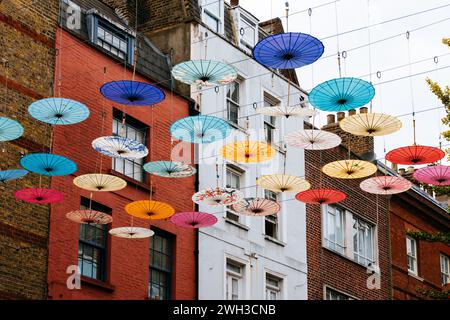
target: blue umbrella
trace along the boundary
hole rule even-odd
[[[173,123],[170,128],[171,135],[176,138],[183,141],[195,143],[210,143],[225,139],[227,137],[231,134],[231,126],[224,120],[214,116],[200,115],[198,116],[192,116],[183,118]]]
[[[257,43],[253,50],[253,56],[258,62],[268,67],[279,69],[295,69],[313,63],[321,57],[324,51],[324,47],[321,41],[311,35],[300,33],[289,32],[269,36]]]
[[[21,178],[27,174],[28,172],[28,171],[21,169],[16,169],[12,170],[8,170],[0,171],[0,182],[4,182],[3,183],[16,179]]]
[[[196,173],[196,169],[189,165],[181,162],[169,161],[155,161],[147,163],[143,166],[144,170],[151,174],[163,177],[176,178],[180,178],[192,176]]]
[[[342,78],[337,78],[322,83],[313,88],[309,95],[309,103],[320,110],[339,112],[361,107],[371,101],[375,94],[375,90],[372,84],[366,81],[357,78],[347,77]]]
[[[77,169],[77,165],[71,160],[65,157],[59,155],[46,153],[35,153],[24,156],[20,161],[21,166],[30,171],[36,173],[43,175],[50,176],[61,176],[68,175],[74,173]]]
[[[88,108],[83,104],[74,100],[63,98],[47,98],[33,102],[28,108],[30,115],[36,119],[53,125],[68,125],[81,122],[87,119],[90,113]]]
[[[24,130],[21,124],[16,121],[9,118],[4,117],[0,117],[0,141],[8,141],[13,140],[18,138],[23,135]]]
[[[149,106],[160,102],[165,99],[165,93],[157,87],[144,82],[124,80],[112,81],[104,84],[100,89],[100,91],[104,97],[114,102],[125,105],[132,106]]]
[[[196,84],[204,86],[214,86],[226,84],[234,81],[237,77],[237,72],[235,68],[223,62],[210,60],[190,60],[178,64],[172,68],[172,76],[178,80],[189,85]]]

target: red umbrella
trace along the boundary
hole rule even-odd
[[[53,189],[39,188],[30,188],[28,189],[23,189],[16,191],[14,195],[16,198],[26,202],[42,204],[47,203],[54,203],[62,201],[64,198],[64,194],[58,191]]]
[[[407,165],[414,165],[425,164],[434,162],[438,161],[444,157],[445,154],[441,149],[434,147],[417,145],[413,145],[395,149],[387,153],[385,159],[393,163]]]
[[[337,190],[331,189],[309,189],[311,190],[304,191],[296,194],[295,198],[299,201],[310,204],[329,204],[339,202],[345,200],[347,196],[342,192]]]
[[[170,219],[171,222],[178,226],[186,228],[199,228],[208,227],[214,225],[218,220],[214,215],[206,213],[200,212],[181,212],[172,216]]]

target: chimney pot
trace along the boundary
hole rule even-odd
[[[338,112],[337,115],[337,120],[338,122],[345,118],[345,112]]]
[[[232,7],[240,5],[239,4],[239,0],[231,0],[230,3]]]
[[[328,114],[327,117],[327,124],[331,124],[335,123],[335,115],[333,114]]]
[[[348,112],[349,116],[355,115],[356,114],[356,110],[354,109],[350,109]]]
[[[361,107],[359,110],[361,114],[369,113],[368,112],[368,108],[366,107]]]
[[[407,169],[408,173],[413,173],[415,170],[413,166],[409,166]]]
[[[400,168],[399,170],[399,174],[402,176],[405,175],[405,169],[404,168]]]
[[[398,164],[392,163],[391,167],[393,171],[397,172],[398,170]]]

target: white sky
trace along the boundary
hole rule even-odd
[[[444,109],[435,110],[417,114],[421,110],[443,106],[429,90],[424,78],[428,76],[442,85],[450,85],[450,68],[435,71],[436,65],[433,60],[434,56],[446,55],[439,58],[438,68],[450,66],[450,49],[441,43],[441,38],[450,37],[450,6],[376,26],[370,28],[371,42],[403,33],[403,35],[371,45],[370,50],[372,58],[372,73],[408,64],[408,43],[405,35],[406,31],[410,31],[410,49],[412,62],[429,59],[420,63],[412,64],[411,69],[412,74],[433,70],[429,73],[412,77],[413,97],[416,112],[417,144],[439,146],[439,132],[447,129],[439,120],[445,115]],[[387,20],[396,18],[448,4],[450,0],[369,0],[370,10],[368,10],[368,0],[339,0],[337,4],[338,20],[338,28],[340,33],[367,26],[369,15],[371,25]],[[306,9],[331,2],[333,0],[290,0],[289,31],[309,33],[320,39],[336,34],[335,3],[329,4],[312,10],[311,23],[307,12],[292,14]],[[371,80],[375,84],[376,93],[373,103],[373,112],[382,112],[397,116],[412,112],[410,84],[409,78],[380,85],[376,85],[379,80],[374,73]],[[297,69],[300,85],[309,92],[316,84],[339,76],[336,56],[319,60],[312,65]],[[378,159],[384,158],[383,146],[385,142],[387,151],[413,143],[412,115],[400,117],[404,127],[398,132],[388,136],[375,138],[375,147]],[[342,70],[343,76],[359,77],[368,81],[370,72],[369,57],[369,46],[360,49],[348,51]],[[252,13],[262,21],[275,17],[285,17],[285,0],[240,0],[240,5]],[[339,37],[340,52],[369,43],[368,28],[346,34]],[[380,81],[383,82],[409,75],[409,66],[382,72]],[[337,53],[337,36],[322,40],[326,49],[322,57]],[[412,30],[444,19],[448,20],[416,31]],[[325,124],[326,112],[321,112],[321,124]],[[450,148],[450,142],[443,140],[442,144]],[[284,27],[287,27],[283,18]],[[314,74],[314,83],[311,82]]]

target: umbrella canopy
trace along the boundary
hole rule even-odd
[[[414,165],[425,164],[435,162],[440,160],[446,155],[443,151],[435,147],[416,145],[402,147],[389,151],[386,155],[385,159],[393,163],[405,165]]]
[[[181,212],[172,216],[170,219],[171,222],[178,226],[186,228],[202,228],[211,226],[217,223],[218,219],[214,215],[206,213],[200,212]]]
[[[67,125],[79,123],[87,119],[90,113],[88,108],[83,104],[74,100],[62,98],[46,98],[34,102],[28,107],[28,111],[31,116],[37,120],[54,125]]]
[[[232,210],[239,214],[251,216],[265,216],[277,214],[280,210],[281,206],[275,201],[263,198],[244,198],[244,199],[232,205]]]
[[[63,201],[64,197],[63,193],[53,189],[41,188],[32,188],[28,189],[23,189],[19,190],[14,193],[15,198],[19,199],[26,202],[33,203],[41,204],[48,203],[55,203]]]
[[[354,179],[363,178],[369,176],[373,174],[377,171],[377,167],[373,164],[369,162],[365,161],[352,159],[353,160],[342,160],[329,163],[322,167],[322,172],[329,176],[334,178],[347,179]]]
[[[192,116],[183,118],[173,123],[170,128],[171,135],[177,139],[180,140],[193,143],[211,143],[222,140],[229,136],[232,131],[228,122],[223,119],[214,116],[201,115],[197,116]]]
[[[450,167],[443,165],[436,165],[434,166],[430,166],[419,169],[415,171],[413,175],[414,179],[427,184],[439,186],[443,186],[450,185]]]
[[[237,72],[235,68],[223,62],[210,60],[189,60],[175,65],[172,70],[172,76],[179,81],[190,85],[194,84],[204,86],[214,86],[226,84],[234,81],[237,77]]]
[[[135,201],[130,203],[125,206],[125,211],[129,214],[136,217],[144,219],[151,220],[165,219],[171,217],[175,212],[174,208],[168,204],[163,202],[156,201],[150,200],[141,200]]]
[[[39,174],[49,176],[63,176],[68,175],[74,173],[77,169],[77,165],[71,160],[63,156],[47,153],[35,153],[24,156],[20,161],[21,166],[29,171]]]
[[[309,204],[330,204],[340,202],[346,199],[346,194],[340,191],[332,189],[309,189],[311,190],[304,191],[296,194],[295,198],[299,201]]]
[[[0,117],[0,142],[5,141],[9,141],[14,140],[22,136],[23,135],[24,129],[20,123],[12,119],[4,117]]]
[[[253,141],[239,141],[234,143],[228,144],[224,146],[220,149],[220,155],[226,159],[236,162],[241,163],[255,163],[264,162],[269,160],[273,158],[276,154],[276,150],[272,146],[268,144],[263,142]]]
[[[84,224],[107,224],[112,223],[113,219],[111,215],[98,211],[88,209],[86,210],[77,210],[69,212],[66,215],[67,218],[72,221],[77,223]]]
[[[387,195],[400,193],[409,190],[412,186],[411,182],[401,177],[391,176],[376,176],[378,177],[373,177],[365,180],[360,183],[360,188],[365,191],[370,193],[383,195]]]
[[[309,99],[309,103],[320,110],[338,112],[358,108],[370,102],[373,98],[375,94],[375,89],[369,82],[356,78],[347,77],[343,78],[338,78],[326,81],[318,85],[310,92]]]
[[[126,181],[118,177],[112,175],[104,174],[84,174],[86,175],[81,175],[73,179],[73,183],[78,187],[85,190],[92,191],[99,191],[103,192],[116,191],[120,190],[126,187],[127,185]]]
[[[124,80],[112,81],[104,84],[100,89],[101,94],[106,98],[117,103],[129,106],[149,106],[160,102],[165,99],[165,93],[157,87],[144,82]]]
[[[395,117],[386,114],[378,113],[359,113],[342,119],[339,123],[341,129],[352,134],[360,136],[382,136],[386,135],[391,134],[401,129],[402,125],[401,121]]]
[[[326,131],[318,130],[308,130],[301,130],[295,131],[285,135],[284,139],[287,145],[294,147],[303,148],[309,150],[321,150],[333,148],[340,145],[342,140],[338,135]]]
[[[230,188],[223,188],[218,187],[214,188],[211,188],[204,190],[198,192],[193,195],[192,199],[194,203],[213,206],[225,206],[233,204],[244,198],[243,193],[238,190]]]
[[[257,179],[256,183],[263,188],[277,193],[284,192],[299,192],[304,191],[310,188],[310,183],[304,179],[299,177],[285,174],[272,174],[268,175],[263,175]]]
[[[0,171],[0,183],[5,183],[9,181],[21,178],[27,174],[29,172],[26,170],[19,169],[15,169],[13,170],[6,170]]]
[[[108,232],[113,236],[122,238],[135,239],[139,239],[146,238],[150,237],[154,235],[154,231],[150,230],[151,229],[136,227],[128,226],[126,227],[121,227],[112,229]]]
[[[182,162],[170,161],[155,161],[153,162],[146,163],[143,167],[145,171],[151,174],[163,177],[172,178],[181,178],[188,177],[194,175],[197,171],[195,168],[189,165]]]
[[[115,158],[133,159],[137,159],[142,158],[148,155],[148,150],[146,146],[140,142],[123,137],[119,136],[105,136],[95,139],[92,143],[92,147],[97,151],[105,155]]]
[[[288,32],[271,35],[258,42],[253,49],[253,56],[258,62],[265,66],[277,69],[295,69],[313,63],[321,57],[324,51],[324,47],[321,41],[310,35],[302,33]]]
[[[293,117],[297,117],[301,118],[310,117],[317,115],[318,113],[317,111],[312,109],[300,107],[294,107],[282,106],[278,105],[276,106],[269,106],[257,108],[256,112],[267,116],[284,117],[288,118],[292,116]]]

